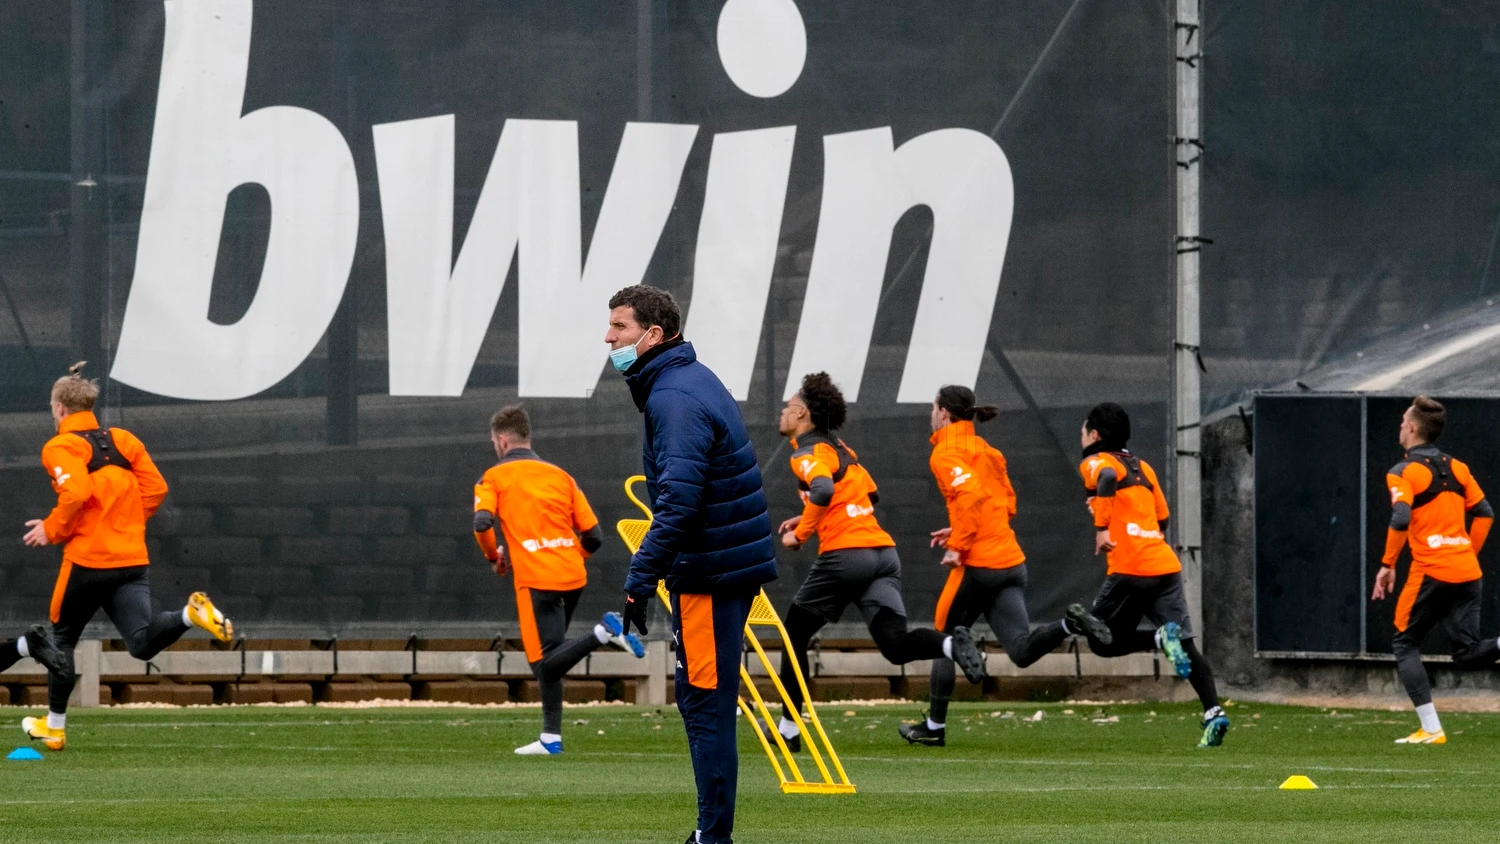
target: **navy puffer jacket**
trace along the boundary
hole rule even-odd
[[[663,577],[670,592],[696,594],[753,590],[777,577],[772,531],[756,455],[735,400],[712,371],[698,361],[692,345],[677,339],[647,352],[625,375],[636,405],[644,415],[643,463],[654,521],[632,561],[624,590],[635,595],[651,593]]]

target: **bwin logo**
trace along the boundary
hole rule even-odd
[[[111,376],[142,390],[185,399],[230,400],[264,391],[293,371],[318,344],[343,296],[356,248],[360,198],[353,156],[341,131],[322,115],[296,106],[268,106],[243,115],[254,0],[165,0],[165,40],[135,270]],[[518,255],[519,395],[587,398],[603,370],[602,327],[608,296],[642,278],[673,206],[698,125],[627,122],[585,262],[581,240],[578,122],[508,118],[501,132],[464,244],[453,261],[455,115],[450,114],[375,125],[373,133],[385,246],[390,393],[397,395],[461,395],[496,307],[513,256]],[[868,355],[894,225],[910,207],[926,205],[935,218],[929,257],[897,400],[925,404],[943,383],[975,383],[1011,230],[1014,190],[1008,158],[988,135],[967,129],[936,129],[895,146],[890,125],[825,136],[819,225],[785,395],[794,394],[799,373],[824,369],[856,400]],[[713,134],[694,261],[695,280],[685,327],[699,354],[738,399],[746,399],[758,349],[787,193],[796,125]],[[718,20],[718,55],[731,81],[751,97],[774,98],[798,82],[808,52],[805,26],[793,0],[726,0]],[[255,183],[270,194],[272,219],[262,275],[254,299],[239,322],[223,326],[208,319],[210,291],[227,196],[237,186]]]

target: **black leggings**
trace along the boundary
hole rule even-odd
[[[949,579],[958,582],[950,600],[939,612],[943,630],[949,631],[958,626],[970,627],[980,616],[984,616],[1013,664],[1023,668],[1029,666],[1054,649],[1066,639],[1067,633],[1060,620],[1032,628],[1025,602],[1026,566],[1022,565],[1004,569],[960,568]],[[932,664],[929,717],[935,722],[943,723],[956,685],[955,665],[952,659],[937,659]]]
[[[557,591],[525,589],[531,608],[531,632],[525,629],[528,621],[522,613],[523,640],[535,634],[543,657],[529,664],[538,680],[543,712],[543,732],[560,735],[562,722],[563,680],[569,670],[602,645],[592,632],[568,641],[566,632],[582,590]],[[518,590],[518,601],[522,599],[522,590]]]
[[[906,617],[892,610],[881,608],[869,621],[868,628],[882,655],[894,665],[922,659],[938,659],[943,657],[943,646],[946,636],[935,630],[924,628],[908,629]],[[824,618],[794,602],[789,610],[785,624],[792,649],[792,655],[784,654],[780,670],[780,679],[787,692],[787,704],[783,709],[783,716],[790,719],[793,711],[800,712],[803,701],[801,689],[792,670],[792,663],[788,656],[794,656],[805,678],[809,676],[808,650],[812,637],[827,624]]]
[[[54,624],[54,639],[64,656],[66,667],[64,673],[50,673],[48,681],[49,711],[64,714],[77,678],[73,666],[73,652],[85,628],[99,609],[103,609],[124,639],[127,650],[136,659],[149,660],[178,639],[188,630],[179,611],[153,612],[147,565],[108,569],[93,569],[74,565],[68,574],[58,619]]]

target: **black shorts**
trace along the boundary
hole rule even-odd
[[[792,603],[808,610],[830,623],[836,623],[851,602],[857,605],[867,624],[882,610],[889,610],[905,618],[906,614],[901,591],[901,570],[899,557],[894,547],[844,549],[822,553],[817,558],[808,576],[793,598]]]
[[[1143,618],[1158,628],[1170,621],[1180,625],[1182,638],[1191,638],[1193,633],[1180,573],[1148,577],[1117,574],[1107,576],[1094,602],[1091,612],[1117,633],[1136,629]]]
[[[1398,599],[1395,616],[1396,636],[1417,648],[1434,628],[1441,625],[1449,637],[1453,654],[1460,659],[1474,649],[1480,640],[1480,617],[1482,598],[1482,581],[1478,579],[1459,583],[1451,583],[1420,574],[1410,574]]]

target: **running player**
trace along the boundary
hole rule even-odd
[[[527,412],[520,404],[502,408],[491,419],[491,440],[500,462],[487,471],[475,487],[473,530],[477,541],[498,576],[512,571],[524,651],[540,686],[544,724],[538,740],[514,750],[517,755],[556,755],[562,753],[562,715],[563,677],[575,665],[604,644],[613,644],[641,659],[646,653],[639,638],[625,631],[619,613],[608,612],[586,636],[567,641],[566,632],[586,582],[585,559],[604,544],[599,522],[579,487],[566,471],[542,460],[531,448],[531,428]],[[504,547],[496,539],[497,522],[504,536]]]
[[[1432,700],[1429,680],[1421,659],[1420,645],[1430,631],[1441,623],[1451,640],[1454,665],[1463,668],[1482,668],[1500,660],[1500,640],[1480,638],[1481,574],[1477,553],[1482,549],[1493,522],[1495,512],[1466,465],[1433,446],[1443,431],[1447,414],[1443,404],[1420,395],[1404,413],[1397,437],[1407,454],[1385,476],[1393,507],[1381,568],[1375,579],[1372,600],[1380,600],[1395,592],[1395,565],[1404,546],[1411,547],[1412,564],[1396,606],[1393,647],[1399,675],[1415,707],[1421,727],[1396,744],[1446,744],[1446,737]]]
[[[51,600],[50,617],[60,658],[49,669],[47,718],[24,717],[21,728],[52,751],[64,749],[67,702],[76,682],[73,652],[86,625],[102,607],[120,633],[131,656],[147,661],[178,639],[193,625],[226,642],[232,638],[232,625],[202,592],[194,592],[180,611],[153,612],[145,537],[145,525],[167,494],[167,484],[139,439],[122,428],[102,428],[92,411],[100,390],[98,384],[81,376],[83,361],[52,385],[51,411],[59,432],[43,447],[42,460],[59,500],[48,518],[27,521],[23,542],[30,547],[64,545],[61,568]]]
[[[1108,627],[1079,604],[1068,606],[1067,618],[1032,628],[1024,598],[1028,575],[1023,552],[1009,523],[1016,513],[1016,496],[1009,479],[1004,456],[975,432],[975,423],[993,420],[998,410],[992,406],[979,406],[973,389],[950,384],[939,389],[930,412],[933,448],[929,463],[949,514],[949,527],[932,532],[931,546],[945,548],[941,564],[950,570],[938,603],[935,621],[938,631],[963,629],[984,615],[1012,663],[1025,668],[1056,648],[1070,633],[1088,634],[1107,644],[1112,638]],[[930,709],[919,722],[898,726],[899,734],[910,743],[937,746],[945,745],[945,719],[956,680],[953,660],[939,659],[932,663]]]
[[[807,677],[809,641],[825,624],[837,622],[850,602],[857,605],[882,655],[895,665],[923,659],[959,661],[971,683],[985,680],[984,662],[967,627],[955,626],[950,634],[923,628],[909,629],[901,589],[901,564],[892,538],[880,526],[873,512],[879,495],[871,474],[858,462],[857,454],[833,434],[846,420],[846,401],[826,372],[805,375],[799,391],[786,402],[779,419],[779,432],[791,440],[793,451],[790,461],[803,501],[802,515],[783,521],[779,529],[784,547],[796,551],[816,533],[820,550],[809,574],[793,598],[785,620],[792,651]],[[790,713],[800,711],[803,700],[789,659],[784,656],[779,674],[789,697],[778,728],[793,750],[800,749],[800,732]]]
[[[1091,651],[1107,658],[1160,648],[1179,676],[1189,680],[1203,707],[1201,747],[1220,746],[1230,723],[1219,702],[1210,666],[1196,646],[1182,583],[1180,562],[1164,537],[1169,511],[1154,469],[1129,451],[1130,419],[1122,406],[1106,402],[1091,408],[1081,429],[1082,460],[1080,469],[1094,521],[1096,554],[1106,554],[1108,573],[1091,609],[1113,631],[1111,644],[1090,636]],[[1137,630],[1143,617],[1156,629]]]

